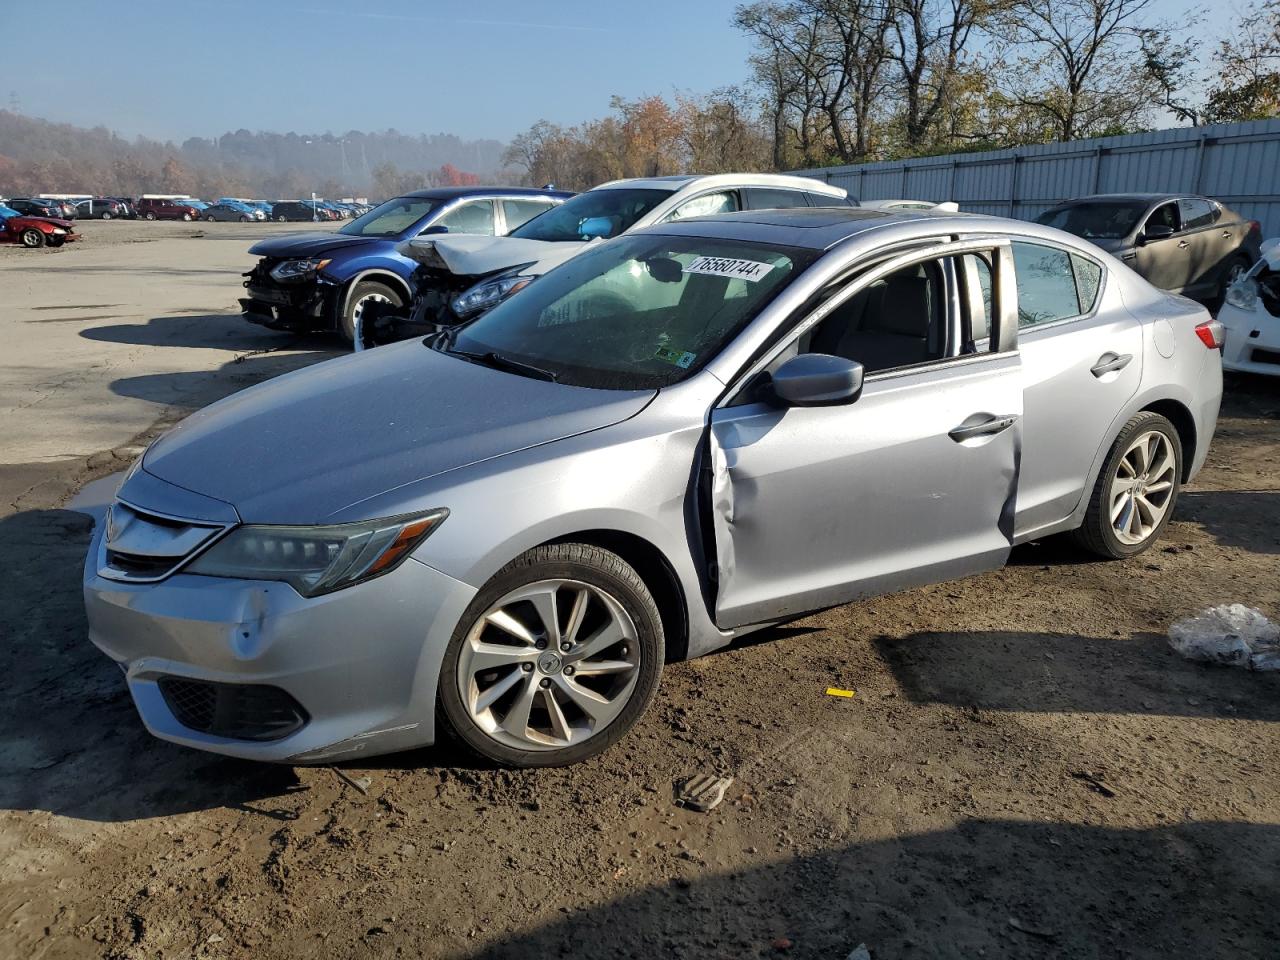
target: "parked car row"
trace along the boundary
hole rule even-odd
[[[40,215],[36,216],[25,214],[0,202],[0,243],[14,243],[30,248],[38,248],[46,246],[57,247],[81,238],[74,230],[74,224],[70,220]]]
[[[297,221],[336,221],[357,217],[373,208],[369,204],[319,200],[271,201],[224,197],[212,202],[190,197],[153,197],[137,198],[101,197],[72,200],[41,198],[15,198],[1,201],[20,213],[68,220],[85,219],[118,219],[236,221],[245,222],[275,220],[282,222]]]
[[[1159,541],[1185,485],[1205,464],[1222,392],[1222,327],[1201,304],[1160,291],[1099,246],[1051,226],[942,210],[857,210],[842,191],[806,180],[748,175],[620,180],[571,197],[546,191],[425,191],[393,199],[334,233],[267,240],[247,281],[250,317],[362,332],[350,306],[399,300],[440,333],[330,361],[258,385],[202,410],[154,443],[127,476],[88,550],[83,581],[90,637],[121,669],[142,721],[156,736],[202,750],[272,762],[327,763],[431,744],[447,736],[490,761],[523,768],[581,762],[620,740],[653,702],[664,662],[704,655],[754,631],[841,603],[1001,567],[1015,545],[1062,533],[1101,558],[1133,558]],[[411,290],[398,257],[423,269]]]

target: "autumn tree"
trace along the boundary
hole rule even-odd
[[[1213,56],[1215,83],[1210,90],[1204,112],[1209,122],[1236,122],[1280,115],[1280,5],[1263,0],[1246,12],[1239,23],[1219,45]]]

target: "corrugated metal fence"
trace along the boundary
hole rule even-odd
[[[1262,221],[1265,236],[1280,236],[1280,118],[1251,122],[1176,129],[1064,143],[1027,146],[1002,150],[796,171],[838,185],[860,200],[915,199],[958,202],[962,210],[1030,219],[1064,199],[1098,193],[1141,192],[1193,193],[1214,197],[1245,216]]]

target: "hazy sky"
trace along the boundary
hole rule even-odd
[[[101,124],[121,133],[181,141],[190,136],[211,137],[236,128],[317,133],[394,128],[407,133],[445,132],[504,140],[542,118],[569,124],[605,114],[611,95],[669,94],[678,90],[703,92],[747,79],[748,42],[731,25],[734,0],[256,0],[0,0],[0,31],[12,49],[0,71],[0,108],[15,100],[23,113],[87,126]],[[1159,16],[1184,17],[1195,0],[1153,0]],[[26,59],[12,51],[41,50],[39,69],[26,70]]]

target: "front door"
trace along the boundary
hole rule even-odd
[[[976,345],[968,305],[982,303],[982,292],[970,290],[957,263],[975,244],[940,244],[931,256],[904,257],[861,274],[798,326],[790,339],[711,416],[711,509],[717,549],[716,621],[723,629],[774,620],[867,596],[1002,566],[1010,550],[1021,434],[1022,392],[1016,337],[1008,312],[996,307],[998,331]],[[802,352],[828,353],[863,362],[867,377],[860,399],[842,406],[784,408],[767,399],[767,372]],[[997,294],[1010,287],[1012,270],[1007,246],[987,240],[987,256],[995,256]]]
[[[1134,269],[1152,284],[1162,289],[1180,292],[1191,282],[1191,259],[1189,255],[1190,242],[1181,235],[1181,221],[1177,203],[1172,201],[1161,205],[1149,215],[1135,251]],[[1147,239],[1146,231],[1153,226],[1168,227],[1174,231],[1173,235],[1157,239]]]

